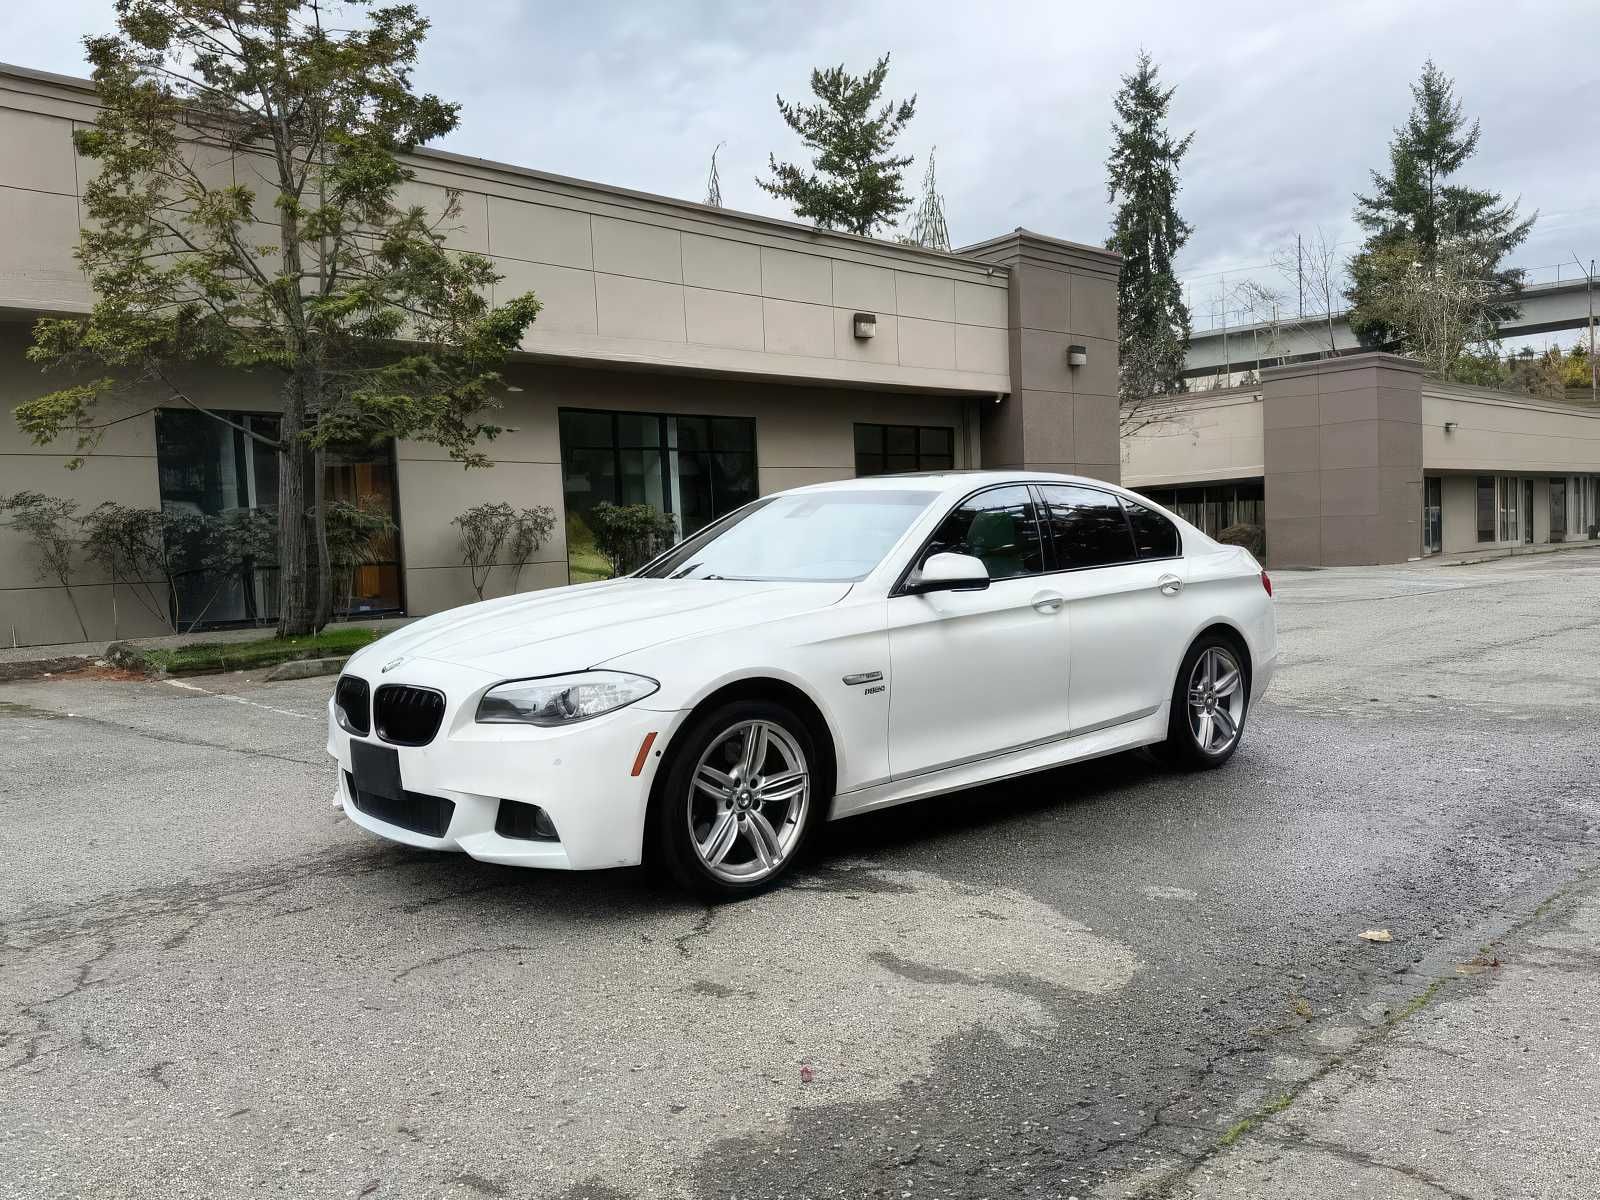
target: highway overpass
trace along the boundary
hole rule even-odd
[[[1310,313],[1304,318],[1281,319],[1275,333],[1270,322],[1219,327],[1192,334],[1184,375],[1193,378],[1313,359],[1327,352],[1331,336],[1326,316]],[[1520,316],[1501,326],[1501,336],[1510,337],[1586,327],[1589,314],[1588,284],[1581,279],[1526,286],[1519,302]],[[1333,315],[1331,340],[1340,355],[1362,349],[1349,328],[1344,311]]]

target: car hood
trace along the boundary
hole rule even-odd
[[[468,667],[502,678],[528,677],[587,668],[664,642],[745,627],[830,606],[849,594],[849,583],[784,583],[726,580],[676,580],[627,578],[522,594],[465,606],[435,615],[389,634],[359,654],[359,666],[422,658]]]

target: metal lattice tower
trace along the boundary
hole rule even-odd
[[[726,143],[720,141],[714,149],[711,160],[707,183],[707,193],[705,203],[710,206],[719,207],[723,205],[717,161],[717,153]]]
[[[935,146],[930,151],[928,163],[923,182],[921,198],[913,216],[908,240],[923,247],[944,251],[950,251],[950,239],[945,213],[944,200],[937,190],[935,168]]]

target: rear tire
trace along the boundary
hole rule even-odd
[[[1197,639],[1188,650],[1179,669],[1171,699],[1168,737],[1151,749],[1159,760],[1182,769],[1216,769],[1233,756],[1244,734],[1249,702],[1250,679],[1245,657],[1235,641],[1223,635],[1212,633]]]
[[[804,721],[783,704],[762,700],[742,700],[724,705],[696,720],[676,744],[651,815],[649,838],[653,859],[679,885],[710,901],[723,902],[760,894],[784,877],[805,845],[827,801],[814,740]]]

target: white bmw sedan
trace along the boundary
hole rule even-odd
[[[1220,767],[1235,751],[1276,663],[1276,625],[1269,577],[1245,549],[1223,545],[1135,494],[1094,480],[1040,473],[962,472],[870,478],[800,488],[762,498],[726,516],[626,578],[506,597],[438,614],[389,635],[351,659],[330,703],[328,752],[339,761],[339,797],[351,821],[398,842],[522,866],[587,870],[651,861],[713,899],[754,893],[781,877],[820,822],[1145,745],[1183,767]]]

